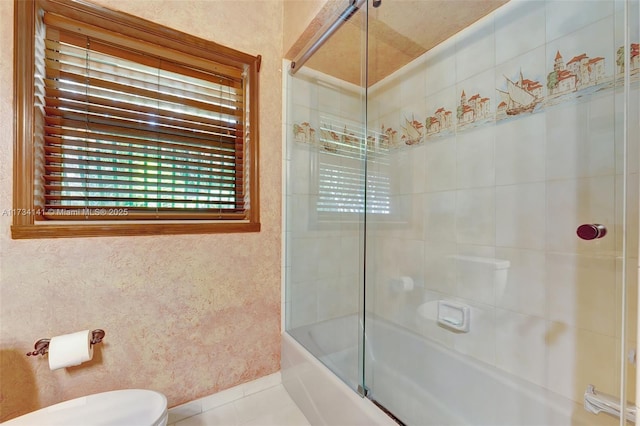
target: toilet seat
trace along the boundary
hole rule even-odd
[[[132,389],[105,392],[81,397],[49,406],[2,423],[3,426],[31,426],[35,425],[60,426],[121,426],[125,425],[148,426],[165,426],[168,420],[167,399],[163,394],[150,390]]]

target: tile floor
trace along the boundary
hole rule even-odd
[[[281,384],[280,375],[278,373],[224,391],[183,405],[169,410],[169,426],[311,426],[308,421]]]

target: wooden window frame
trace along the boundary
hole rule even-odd
[[[262,56],[254,56],[129,15],[85,2],[69,0],[14,0],[14,105],[15,109],[14,128],[13,201],[11,234],[13,239],[151,235],[260,232],[259,209],[258,143],[259,139],[258,104],[258,75]],[[35,70],[36,14],[41,10],[57,13],[93,25],[114,30],[121,34],[155,45],[159,51],[167,49],[193,57],[236,68],[243,67],[248,77],[247,126],[250,130],[250,139],[247,143],[249,177],[246,184],[250,189],[250,206],[244,221],[191,220],[125,221],[84,222],[52,221],[37,220],[39,216],[35,202],[36,123],[34,109],[35,90],[34,79]]]

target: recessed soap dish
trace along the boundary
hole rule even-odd
[[[456,302],[444,300],[438,300],[438,308],[437,321],[439,325],[454,331],[466,333],[470,331],[470,306]]]

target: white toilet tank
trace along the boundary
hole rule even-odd
[[[149,390],[133,389],[126,389],[94,394],[59,403],[27,414],[2,423],[3,426],[63,426],[163,426],[168,423],[167,398],[161,393]]]

